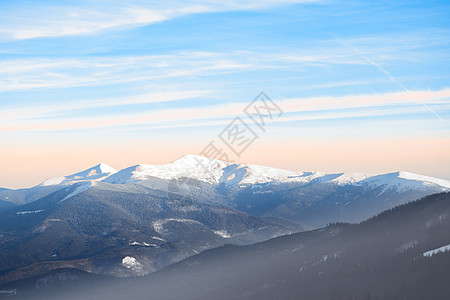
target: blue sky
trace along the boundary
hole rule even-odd
[[[179,154],[200,152],[236,116],[246,117],[241,110],[261,91],[265,91],[285,112],[282,118],[272,123],[252,149],[239,160],[300,170],[310,169],[375,172],[405,169],[449,179],[450,127],[450,3],[443,1],[297,1],[293,0],[201,1],[98,1],[1,1],[0,6],[0,134],[3,162],[0,186],[32,185],[51,173],[82,169],[101,159],[117,168],[134,163],[163,163],[176,159]],[[321,157],[310,154],[320,147],[335,147],[341,164],[326,165]],[[382,145],[405,140],[393,150],[380,146],[378,159],[366,148],[377,140]],[[407,159],[398,159],[409,147],[429,149]],[[280,149],[278,155],[266,151],[268,144],[293,149],[288,155]],[[369,154],[349,163],[355,157],[347,149],[357,147]],[[17,169],[28,165],[30,175],[25,179]],[[62,167],[48,168],[52,163]],[[385,157],[386,165],[378,162]]]

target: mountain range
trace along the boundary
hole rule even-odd
[[[317,299],[321,300],[374,299],[449,299],[448,270],[450,266],[450,239],[448,234],[450,227],[450,193],[439,193],[389,210],[358,224],[336,223],[320,229],[283,236],[247,246],[227,245],[206,251],[164,268],[152,274],[137,278],[120,279],[96,275],[72,269],[59,269],[28,279],[13,282],[0,286],[5,295],[15,295],[14,299],[122,299],[126,298],[141,299],[196,299]],[[132,257],[128,257],[130,263],[134,261]]]
[[[32,188],[15,190],[0,189],[0,202],[0,282],[6,282],[36,275],[60,268],[73,268],[93,273],[124,277],[145,275],[203,251],[228,244],[247,245],[284,235],[322,227],[335,222],[358,222],[391,208],[425,196],[450,190],[450,181],[404,172],[373,175],[346,173],[296,172],[261,166],[215,161],[201,156],[187,155],[167,165],[137,165],[117,171],[103,163],[73,175],[51,178]]]

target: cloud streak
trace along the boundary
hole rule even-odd
[[[413,104],[417,102],[424,103],[445,109],[450,103],[450,88],[437,91],[407,91],[393,93],[369,95],[352,95],[337,97],[294,98],[276,101],[287,116],[277,121],[282,122],[317,120],[342,119],[394,115],[404,115],[420,113],[424,110]],[[174,108],[135,112],[126,114],[89,117],[41,119],[3,119],[0,124],[0,132],[64,130],[98,128],[119,126],[148,125],[154,128],[172,128],[189,126],[196,127],[218,125],[226,125],[234,116],[242,115],[243,103],[229,103],[192,108]],[[116,99],[111,102],[102,100],[96,102],[88,107],[105,107],[116,104],[123,104],[127,103],[125,99]],[[168,101],[181,98],[182,94],[166,95]],[[137,96],[135,103],[146,102],[149,98]],[[55,106],[54,113],[59,110]],[[73,108],[79,109],[83,105]],[[60,110],[65,111],[62,106]]]
[[[388,78],[395,84],[405,91],[408,92],[410,92],[410,90],[408,89],[402,84],[389,72],[380,65],[374,62],[368,58],[366,57],[364,57],[369,63],[373,65],[384,74],[385,74],[387,78]],[[427,110],[433,114],[442,121],[444,120],[441,116],[432,109],[425,103],[424,102],[420,102]]]
[[[58,103],[38,105],[30,105],[21,108],[5,109],[0,112],[0,121],[18,120],[22,120],[40,118],[52,116],[56,116],[63,113],[74,111],[90,109],[99,109],[111,107],[132,105],[139,104],[159,103],[177,101],[192,98],[204,97],[211,93],[211,91],[205,90],[183,90],[181,91],[158,92],[136,95],[132,95],[124,97],[109,98],[103,99],[94,99],[78,101],[72,101],[68,103]]]
[[[304,3],[315,2],[311,0],[263,0],[259,1],[253,0],[239,1],[233,0],[229,1],[193,0],[183,1],[175,0],[159,2],[127,1],[126,3],[117,0],[104,2],[87,1],[87,6],[82,8],[71,6],[45,6],[30,2],[31,7],[23,8],[19,6],[13,7],[11,11],[3,11],[0,15],[0,39],[7,40],[22,40],[34,38],[44,38],[94,34],[100,31],[130,27],[144,26],[188,14],[240,10],[256,10],[276,6],[297,3]]]
[[[346,65],[363,66],[369,63],[366,57],[380,55],[379,49],[368,49],[359,57],[348,51],[346,47],[330,49],[331,45],[325,44],[321,47],[312,49],[303,49],[291,50],[281,49],[275,53],[236,50],[227,52],[177,51],[161,55],[123,56],[102,57],[56,58],[51,59],[45,58],[9,59],[0,61],[0,92],[53,88],[59,88],[97,86],[120,83],[121,84],[143,81],[183,78],[198,76],[209,76],[259,70],[286,71],[294,71],[299,74],[306,72],[314,68],[328,68],[334,65]],[[386,46],[382,51],[384,60],[395,60],[399,61],[409,59]],[[403,90],[405,86],[399,85]]]
[[[248,57],[240,57],[236,54],[205,52],[180,52],[172,54],[160,55],[113,57],[108,58],[98,57],[92,57],[75,59],[67,58],[46,59],[42,58],[24,59],[13,59],[0,62],[0,92],[48,88],[61,88],[87,86],[94,86],[150,80],[194,76],[201,76],[234,72],[245,69],[256,69],[261,67],[250,62]]]

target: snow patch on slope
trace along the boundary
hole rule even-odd
[[[89,182],[84,182],[77,184],[72,192],[66,196],[60,201],[58,202],[62,202],[70,198],[87,190],[96,185],[96,182],[94,181],[87,181]]]
[[[39,213],[44,211],[42,208],[41,210],[29,211],[16,212],[16,215],[21,215],[30,214],[34,214]]]
[[[154,244],[155,243],[139,242],[135,242],[137,241],[131,242],[130,240],[129,245],[132,246],[137,246],[150,247],[154,247],[159,248],[158,245]]]
[[[218,231],[214,231],[213,230],[214,234],[221,236],[223,238],[231,238],[231,235],[226,232],[228,231],[222,230]]]
[[[152,222],[152,226],[156,232],[157,232],[160,234],[162,233],[164,224],[168,223],[169,222],[177,222],[193,224],[199,224],[203,225],[201,223],[195,220],[189,219],[183,219],[169,218],[167,219],[157,220]]]
[[[129,256],[126,256],[126,257],[122,259],[122,264],[123,266],[136,272],[142,271],[143,269],[143,267],[141,263],[137,261],[137,259],[133,257]]]
[[[445,252],[450,251],[450,244],[436,249],[434,249],[423,253],[424,258],[425,257],[430,257],[439,253],[441,253]]]
[[[66,178],[67,177],[54,177],[46,180],[40,184],[38,185],[41,186],[45,186],[58,185],[62,183]]]

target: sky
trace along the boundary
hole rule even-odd
[[[257,164],[301,171],[384,173],[402,170],[450,180],[450,3],[446,1],[391,1],[271,0],[217,1],[213,0],[125,1],[84,0],[80,1],[0,1],[0,187],[15,188],[34,186],[49,177],[67,175],[103,162],[117,169],[139,164],[162,164],[171,162],[185,154],[203,154],[214,148],[232,161]],[[237,119],[254,135],[243,151],[237,151],[224,134]],[[247,107],[255,108],[257,103],[268,103],[279,110],[271,114],[266,109],[264,127],[249,116]],[[271,99],[259,102],[261,91]]]

